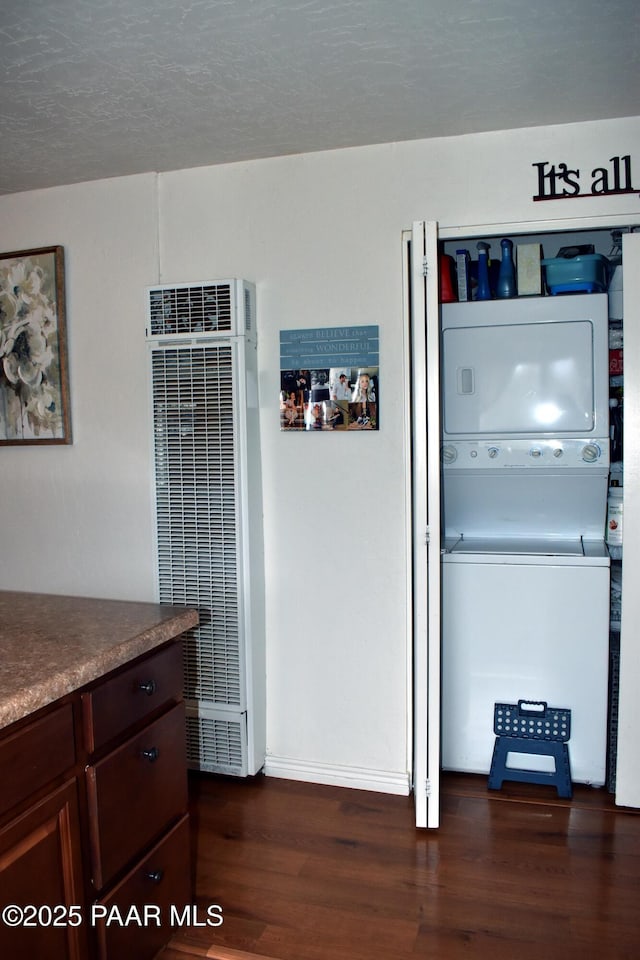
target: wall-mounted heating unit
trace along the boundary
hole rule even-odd
[[[185,697],[187,708],[187,757],[191,768],[241,776],[256,774],[265,762],[265,727],[264,572],[254,286],[242,280],[223,280],[200,283],[164,285],[148,289],[147,337],[151,374],[157,554],[158,596],[160,603],[197,608],[201,622],[185,638]]]

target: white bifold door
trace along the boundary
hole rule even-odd
[[[414,715],[413,720],[413,783],[417,827],[437,827],[439,823],[440,787],[440,616],[441,598],[440,575],[440,406],[438,274],[437,228],[435,223],[417,222],[413,224],[407,264],[409,275],[408,291],[410,326],[410,412],[411,416],[412,586]]]

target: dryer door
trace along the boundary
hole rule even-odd
[[[593,437],[599,428],[603,437],[608,434],[608,382],[607,295],[590,296],[443,305],[442,365],[443,391],[443,430],[445,438],[512,437]]]

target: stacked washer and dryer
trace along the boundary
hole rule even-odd
[[[443,511],[442,596],[442,757],[444,769],[488,774],[494,745],[493,714],[495,702],[540,701],[573,711],[569,748],[573,781],[604,785],[606,775],[610,581],[608,551],[604,541],[609,462],[608,310],[606,293],[452,304],[442,306]],[[527,756],[526,768],[550,771],[553,760]]]

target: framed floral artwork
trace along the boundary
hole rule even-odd
[[[62,245],[0,254],[0,445],[31,444],[68,444],[72,442],[70,417],[65,312],[64,267],[64,251]]]

